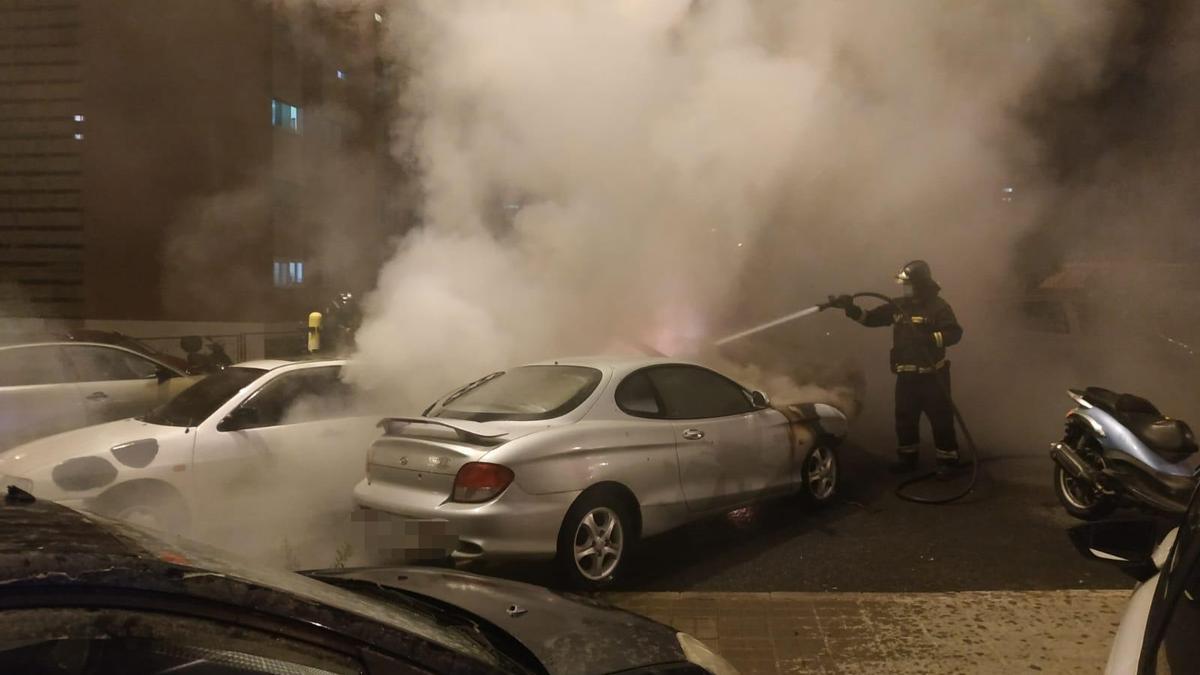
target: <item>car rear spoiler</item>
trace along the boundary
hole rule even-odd
[[[507,432],[488,429],[482,425],[474,422],[455,420],[446,420],[423,417],[390,417],[381,419],[377,426],[384,429],[384,436],[404,436],[404,429],[413,424],[420,424],[437,426],[452,429],[460,440],[483,445],[498,445]]]

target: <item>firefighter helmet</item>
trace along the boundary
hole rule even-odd
[[[904,284],[909,284],[915,286],[926,286],[934,284],[929,264],[922,260],[915,260],[905,264],[896,277],[898,282]]]

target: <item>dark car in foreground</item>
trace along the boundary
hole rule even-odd
[[[198,544],[161,538],[152,532],[35,498],[16,488],[9,488],[0,515],[0,672],[65,675],[118,672],[125,673],[315,674],[376,673],[726,673],[734,670],[693,638],[650,620],[589,599],[559,594],[534,586],[441,569],[412,567],[341,569],[295,573],[255,567]]]
[[[1077,548],[1087,557],[1117,565],[1138,582],[1118,625],[1105,671],[1106,675],[1148,675],[1156,673],[1200,673],[1200,490],[1194,490],[1182,520],[1153,517],[1135,517],[1089,523],[1072,529],[1069,534]],[[1175,527],[1163,533],[1164,529],[1177,523]]]

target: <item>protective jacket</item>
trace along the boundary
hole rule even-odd
[[[855,305],[846,311],[848,316],[868,327],[893,326],[894,331],[891,355],[891,368],[894,373],[931,373],[942,369],[947,363],[945,349],[961,341],[963,330],[959,324],[949,303],[940,297],[937,288],[932,288],[914,297],[900,297],[866,312]]]

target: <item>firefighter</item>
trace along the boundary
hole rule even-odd
[[[858,307],[850,296],[843,295],[831,298],[829,305],[843,309],[848,317],[868,327],[893,326],[893,346],[891,352],[891,369],[897,375],[895,391],[895,414],[898,451],[897,461],[891,468],[894,474],[914,471],[918,461],[920,416],[924,412],[931,425],[936,449],[937,473],[940,478],[950,477],[960,462],[951,395],[950,363],[946,356],[946,349],[960,341],[963,332],[950,305],[939,295],[941,288],[933,279],[929,265],[923,260],[914,260],[903,267],[896,278],[904,288],[902,296],[868,311]]]
[[[355,336],[362,320],[361,310],[355,297],[350,292],[342,292],[337,295],[326,308],[323,314],[316,312],[310,314],[310,337],[311,338],[314,319],[316,323],[317,346],[319,351],[327,353],[347,353],[355,348]],[[310,351],[314,342],[310,339]]]

